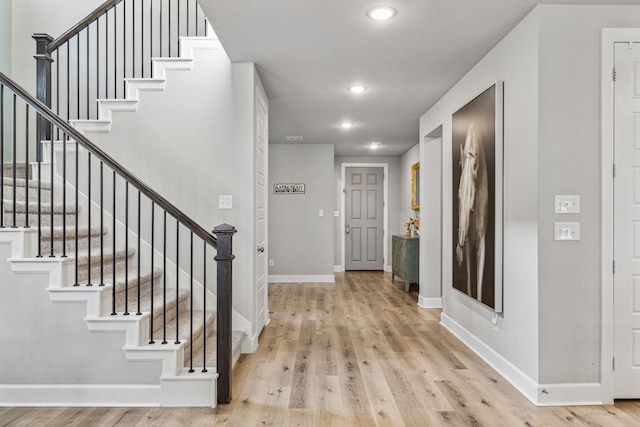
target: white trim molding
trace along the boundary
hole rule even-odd
[[[614,230],[614,185],[611,171],[614,163],[614,90],[612,80],[612,71],[615,65],[614,50],[614,42],[640,42],[640,28],[603,28],[602,33],[601,58],[601,201],[601,328],[600,399],[593,399],[608,404],[613,403],[615,394],[612,363],[614,352],[614,337],[613,276],[614,246],[613,242]]]
[[[429,309],[437,308],[439,309],[443,307],[442,301],[442,297],[434,298],[427,298],[420,295],[418,297],[418,306],[422,308]]]
[[[268,283],[330,283],[335,283],[335,275],[268,275]]]
[[[121,385],[99,384],[2,384],[0,388],[0,406],[13,406],[17,407],[40,406],[55,407],[68,406],[91,407],[153,407],[161,406],[162,392],[160,385]]]
[[[525,373],[479,339],[446,314],[442,312],[441,317],[441,324],[452,333],[483,360],[495,370],[507,381],[517,389],[522,394],[534,404],[537,404],[538,398],[538,384]]]
[[[334,265],[334,272],[336,273],[340,273],[345,272],[345,268],[344,265]]]
[[[601,384],[595,383],[539,384],[513,364],[477,338],[446,314],[441,313],[441,324],[459,339],[529,400],[536,406],[564,406],[587,405],[600,405],[604,403],[601,398],[603,394]]]

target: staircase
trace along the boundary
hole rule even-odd
[[[88,395],[85,402],[92,405],[127,405],[198,406],[215,406],[218,401],[218,330],[231,329],[231,309],[221,317],[214,307],[231,300],[221,290],[225,275],[230,278],[232,227],[222,226],[214,230],[217,240],[150,188],[138,180],[85,137],[90,135],[108,133],[113,122],[113,112],[135,112],[140,104],[140,92],[164,90],[169,71],[189,71],[192,67],[196,50],[220,48],[217,40],[204,37],[182,37],[180,43],[180,58],[152,58],[152,76],[125,78],[125,89],[121,99],[99,99],[96,118],[69,119],[75,130],[52,112],[47,111],[0,74],[0,97],[14,91],[27,107],[25,117],[13,119],[13,138],[0,135],[0,162],[2,166],[2,215],[0,223],[0,244],[9,243],[11,247],[10,268],[16,274],[44,274],[48,276],[45,292],[52,303],[80,302],[86,304],[86,315],[76,320],[86,324],[88,331],[102,333],[121,332],[124,338],[118,348],[130,362],[154,362],[158,367],[156,384],[146,385],[147,396],[129,397],[129,385],[123,385],[127,393],[91,392],[91,386],[79,389]],[[0,402],[19,405],[51,404],[32,396],[29,387],[3,389],[0,383]],[[233,331],[223,346],[230,351],[232,368],[240,355],[244,332]],[[53,404],[82,404],[86,398],[61,394]],[[20,114],[22,106],[10,108],[6,99],[1,107],[4,113]],[[212,274],[217,273],[217,290],[207,283],[207,270]],[[219,260],[217,268],[206,268],[216,253]],[[90,356],[77,353],[78,364],[85,363]],[[37,131],[33,130],[35,112],[37,112]],[[230,379],[225,391],[230,400]],[[224,255],[221,244],[227,248],[230,254]],[[51,355],[55,359],[56,348],[51,348]],[[51,318],[47,322],[56,323],[59,319]],[[191,250],[185,240],[190,236]],[[199,248],[194,251],[194,237]],[[228,378],[231,373],[221,369]]]

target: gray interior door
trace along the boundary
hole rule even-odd
[[[383,168],[353,167],[355,168],[346,168],[345,201],[345,270],[383,270]]]

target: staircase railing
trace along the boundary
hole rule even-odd
[[[179,55],[179,38],[185,36],[207,36],[209,29],[208,21],[197,0],[109,0],[56,39],[46,34],[33,35],[37,42],[37,98],[66,120],[81,119],[96,119],[98,115],[98,99],[125,99],[125,78],[154,77],[152,59],[156,57],[171,57]]]
[[[161,328],[153,324],[154,316],[150,315],[149,344],[179,343],[185,339],[194,344],[194,328],[203,328],[202,371],[207,372],[207,357],[206,336],[214,330],[207,320],[209,275],[213,269],[217,269],[217,339],[218,403],[228,403],[231,398],[231,327],[232,305],[232,238],[237,229],[225,224],[216,227],[212,234],[122,166],[51,110],[6,76],[0,72],[0,177],[3,184],[0,188],[1,209],[0,228],[36,228],[38,239],[37,257],[60,258],[70,266],[73,286],[112,286],[112,316],[144,315],[145,310],[138,297],[136,306],[130,307],[130,296],[139,295],[144,278],[143,268],[148,267],[151,277],[151,299],[148,309],[153,315],[154,307],[162,303]],[[182,289],[190,289],[190,314],[187,336],[181,336],[179,321],[183,321],[178,302],[169,315],[167,294],[174,292],[178,299]],[[154,287],[157,267],[161,264],[164,269],[161,282]],[[194,372],[195,349],[191,344],[189,372]],[[57,141],[46,140],[42,137],[45,126],[47,135],[60,135]],[[196,319],[193,314],[199,304],[203,310],[202,319]],[[62,248],[54,244],[55,235],[62,236]],[[217,250],[214,265],[209,254]],[[41,146],[45,147],[40,157],[35,155]],[[79,229],[81,222],[87,233]],[[175,327],[175,336],[169,334]]]

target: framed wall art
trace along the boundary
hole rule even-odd
[[[502,312],[502,273],[503,247],[502,243],[503,219],[502,213],[503,181],[503,104],[504,82],[497,82],[454,113],[452,119],[452,175],[453,220],[452,224],[453,254],[453,287],[486,305],[497,312]]]

